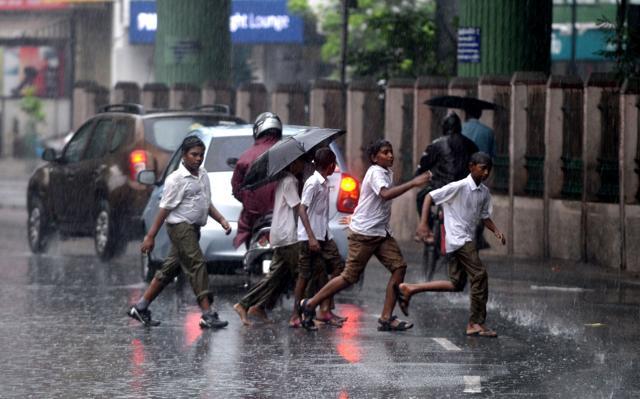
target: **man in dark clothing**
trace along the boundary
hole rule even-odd
[[[282,138],[282,124],[278,116],[270,112],[264,112],[257,117],[253,127],[254,145],[245,151],[238,159],[231,181],[233,196],[244,205],[239,217],[236,237],[234,239],[234,244],[236,248],[243,244],[247,245],[250,238],[253,225],[260,217],[273,212],[274,195],[277,182],[272,182],[254,190],[241,190],[245,176],[254,160],[256,159]]]
[[[465,178],[469,172],[468,167],[470,156],[479,150],[473,141],[461,134],[461,122],[456,113],[452,113],[445,118],[442,125],[443,129],[443,136],[435,140],[426,148],[421,157],[415,174],[416,176],[428,170],[432,172],[432,177],[428,185],[421,189],[417,195],[417,204],[418,212],[421,213],[423,201],[426,195],[431,191],[439,188],[451,182]]]

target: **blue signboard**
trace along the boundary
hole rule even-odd
[[[599,52],[603,50],[613,50],[613,48],[609,48],[606,41],[608,32],[606,30],[595,27],[590,29],[576,29],[576,53],[575,55],[577,60],[584,60],[601,61],[605,59]],[[569,26],[565,29],[558,29],[554,27],[552,31],[551,50],[552,61],[565,61],[571,59],[571,32]]]
[[[458,63],[479,63],[480,61],[481,40],[480,29],[479,27],[460,27],[458,30],[458,42],[457,57]]]
[[[237,44],[303,43],[303,21],[301,17],[290,15],[287,6],[287,0],[233,0],[229,25],[232,43]],[[131,0],[130,8],[129,43],[134,44],[149,44],[155,42],[155,32],[157,28],[156,0]]]

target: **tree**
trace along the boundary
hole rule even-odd
[[[431,74],[442,74],[443,70],[439,66],[435,55],[436,43],[436,36],[434,18],[435,6],[434,2],[423,0],[358,0],[358,7],[351,10],[349,17],[349,31],[347,69],[352,78],[365,77],[372,77],[379,80],[400,77],[414,77]],[[341,11],[341,0],[331,0],[317,15],[320,20],[321,32],[327,37],[322,48],[323,61],[336,65],[336,76],[340,62],[342,16]],[[290,11],[308,14],[310,9],[305,0],[289,0]]]

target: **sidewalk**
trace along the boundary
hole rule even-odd
[[[0,195],[0,208],[26,208],[26,192],[29,178],[37,166],[41,165],[44,161],[37,159],[28,159],[0,157],[0,191],[3,195]]]

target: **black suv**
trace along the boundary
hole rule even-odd
[[[122,251],[130,239],[139,238],[142,232],[141,215],[149,197],[151,188],[136,181],[138,171],[151,169],[162,173],[172,154],[191,130],[198,127],[226,124],[241,124],[246,122],[229,114],[227,107],[218,105],[200,107],[191,111],[179,111],[145,112],[142,106],[135,104],[114,104],[103,107],[100,113],[86,121],[74,134],[58,156],[53,149],[45,149],[43,158],[47,163],[35,170],[29,181],[27,193],[28,223],[28,239],[31,250],[35,253],[44,252],[53,233],[58,232],[64,237],[94,236],[95,250],[100,259],[107,260]]]

